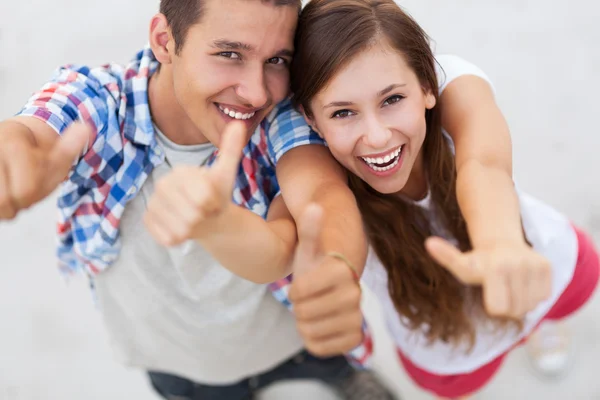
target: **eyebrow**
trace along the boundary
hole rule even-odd
[[[407,85],[403,83],[404,84],[392,84],[388,86],[379,92],[378,93],[378,97],[381,97],[387,94],[393,90],[400,87],[404,87]],[[335,101],[337,102],[332,102],[328,104],[323,107],[324,109],[334,107],[344,107],[353,105],[354,103],[350,102],[340,101]]]
[[[328,104],[323,107],[324,109],[334,107],[339,107],[350,106],[354,104],[355,103],[350,102],[346,102],[341,101],[337,102],[332,102]]]
[[[220,49],[225,51],[242,50],[250,52],[254,51],[255,47],[249,44],[236,41],[232,41],[224,39],[215,40],[212,44],[212,47]],[[273,57],[293,57],[294,52],[290,49],[280,49]]]
[[[378,93],[378,97],[384,96],[393,90],[400,87],[404,87],[407,85],[404,83],[402,84],[392,84],[382,90]]]
[[[253,51],[254,47],[248,44],[240,42],[225,40],[227,39],[220,39],[216,40],[212,43],[212,47],[214,47],[223,50],[240,50]]]

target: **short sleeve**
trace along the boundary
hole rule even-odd
[[[275,165],[279,160],[287,151],[300,146],[312,144],[325,145],[325,142],[310,127],[304,118],[292,105],[291,101],[287,99],[276,107],[267,119],[266,125],[269,156]]]
[[[470,75],[479,77],[487,82],[495,93],[495,89],[489,77],[477,66],[455,55],[436,55],[436,61],[437,59],[436,69],[439,85],[439,93],[440,95],[452,81],[462,76]]]
[[[87,67],[74,67],[70,66],[60,68],[51,80],[32,96],[17,115],[35,117],[45,122],[60,134],[71,124],[78,120],[83,121],[95,127],[96,133],[102,129],[108,119],[108,105],[106,96],[102,94],[102,86]]]

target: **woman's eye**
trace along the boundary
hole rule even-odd
[[[398,102],[404,98],[403,96],[399,95],[394,95],[385,100],[383,104],[384,106],[393,104]]]
[[[345,118],[350,116],[354,114],[349,110],[339,110],[335,112],[334,112],[331,117],[334,118]]]

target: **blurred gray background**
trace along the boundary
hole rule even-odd
[[[600,3],[591,0],[555,1],[532,0],[401,0],[401,4],[422,24],[434,39],[438,53],[455,53],[483,68],[495,83],[499,102],[511,126],[515,151],[515,175],[522,188],[561,210],[600,241],[600,160],[596,155],[596,146],[600,146],[600,133],[594,118],[598,113],[600,85]],[[95,311],[85,282],[64,283],[54,268],[54,196],[10,223],[0,224],[0,400],[59,399],[155,399],[141,373],[124,368],[113,361],[99,316]],[[156,0],[51,1],[31,0],[10,1],[2,0],[0,4],[0,120],[17,112],[28,96],[49,78],[59,64],[75,62],[93,65],[114,61],[125,63],[146,43],[148,23],[158,4]],[[531,372],[524,353],[521,349],[510,356],[501,373],[479,398],[484,399],[600,399],[600,382],[596,368],[600,368],[600,296],[596,296],[590,305],[570,321],[576,346],[575,362],[565,378],[557,381],[542,381]],[[378,329],[378,368],[391,386],[403,393],[405,399],[425,399],[430,398],[410,385],[395,363],[384,332]],[[271,398],[292,399],[291,390],[301,399],[309,397],[302,389],[275,390]],[[366,298],[367,308],[377,317],[372,299]]]

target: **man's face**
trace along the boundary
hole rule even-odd
[[[258,0],[207,0],[199,23],[191,27],[179,54],[172,59],[172,73],[175,97],[181,107],[203,136],[217,146],[227,123],[236,120],[242,120],[246,123],[249,133],[253,132],[275,106],[289,95],[289,66],[293,51],[293,43],[298,14],[297,6],[276,6],[272,3]]]

